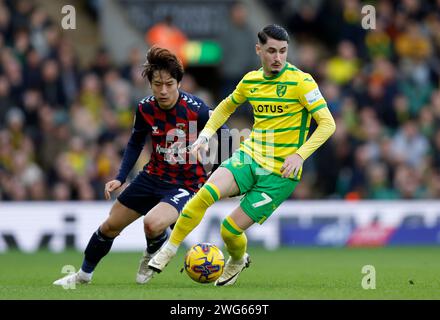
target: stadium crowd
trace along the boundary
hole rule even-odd
[[[276,0],[276,5],[283,13],[277,22],[286,26],[291,34],[296,66],[314,76],[336,120],[337,130],[334,136],[305,163],[305,174],[291,198],[298,199],[423,199],[440,198],[440,1],[406,1],[376,0],[376,29],[363,29],[361,8],[364,4],[358,0],[334,1],[309,0],[305,1]],[[59,25],[31,1],[0,1],[0,201],[37,200],[95,200],[104,198],[103,185],[115,177],[132,125],[133,110],[139,100],[150,93],[140,71],[145,53],[138,49],[131,50],[124,65],[115,65],[106,49],[100,49],[91,65],[81,66],[73,43],[63,33]],[[189,92],[202,89],[208,103],[219,102],[223,97],[200,86],[188,72],[180,88]],[[147,150],[136,166],[139,170],[147,158]],[[249,113],[239,113],[233,116],[249,117]],[[241,54],[250,55],[253,51],[243,50]]]

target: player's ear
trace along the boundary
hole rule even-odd
[[[256,54],[259,55],[260,55],[261,49],[261,47],[259,43],[257,43],[255,48],[256,50]]]
[[[179,90],[181,86],[181,82],[178,82],[177,86],[178,88]]]

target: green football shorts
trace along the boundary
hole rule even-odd
[[[240,190],[240,195],[244,195],[241,200],[240,205],[246,214],[254,221],[261,224],[270,216],[281,203],[288,199],[299,182],[291,179],[285,178],[269,172],[256,163],[253,158],[241,150],[237,150],[230,158],[224,161],[221,165],[231,171]]]

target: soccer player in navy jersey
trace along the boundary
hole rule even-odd
[[[209,119],[210,109],[202,100],[197,97],[179,90],[184,71],[181,62],[169,50],[153,46],[148,52],[142,75],[149,80],[153,95],[141,100],[137,108],[132,133],[127,145],[117,178],[105,184],[105,197],[110,200],[110,193],[119,189],[125,181],[129,173],[135,164],[142,150],[147,136],[151,137],[153,150],[149,161],[113,204],[109,216],[92,235],[85,250],[83,262],[80,270],[55,281],[53,284],[63,286],[75,283],[89,283],[97,264],[110,250],[114,240],[124,228],[143,215],[147,247],[140,262],[135,282],[142,284],[149,280],[153,273],[148,267],[148,262],[168,238],[167,228],[175,223],[181,210],[187,201],[194,195],[207,179],[207,174],[203,165],[198,159],[191,159],[186,147],[197,139],[197,135]],[[225,125],[218,146],[231,148],[230,140]],[[217,154],[220,158],[222,151],[220,147]],[[219,161],[214,164],[212,171],[218,166]]]

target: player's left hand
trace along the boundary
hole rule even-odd
[[[304,161],[302,157],[296,153],[286,158],[280,170],[283,178],[288,178],[293,172],[293,177],[297,176],[302,166]]]

